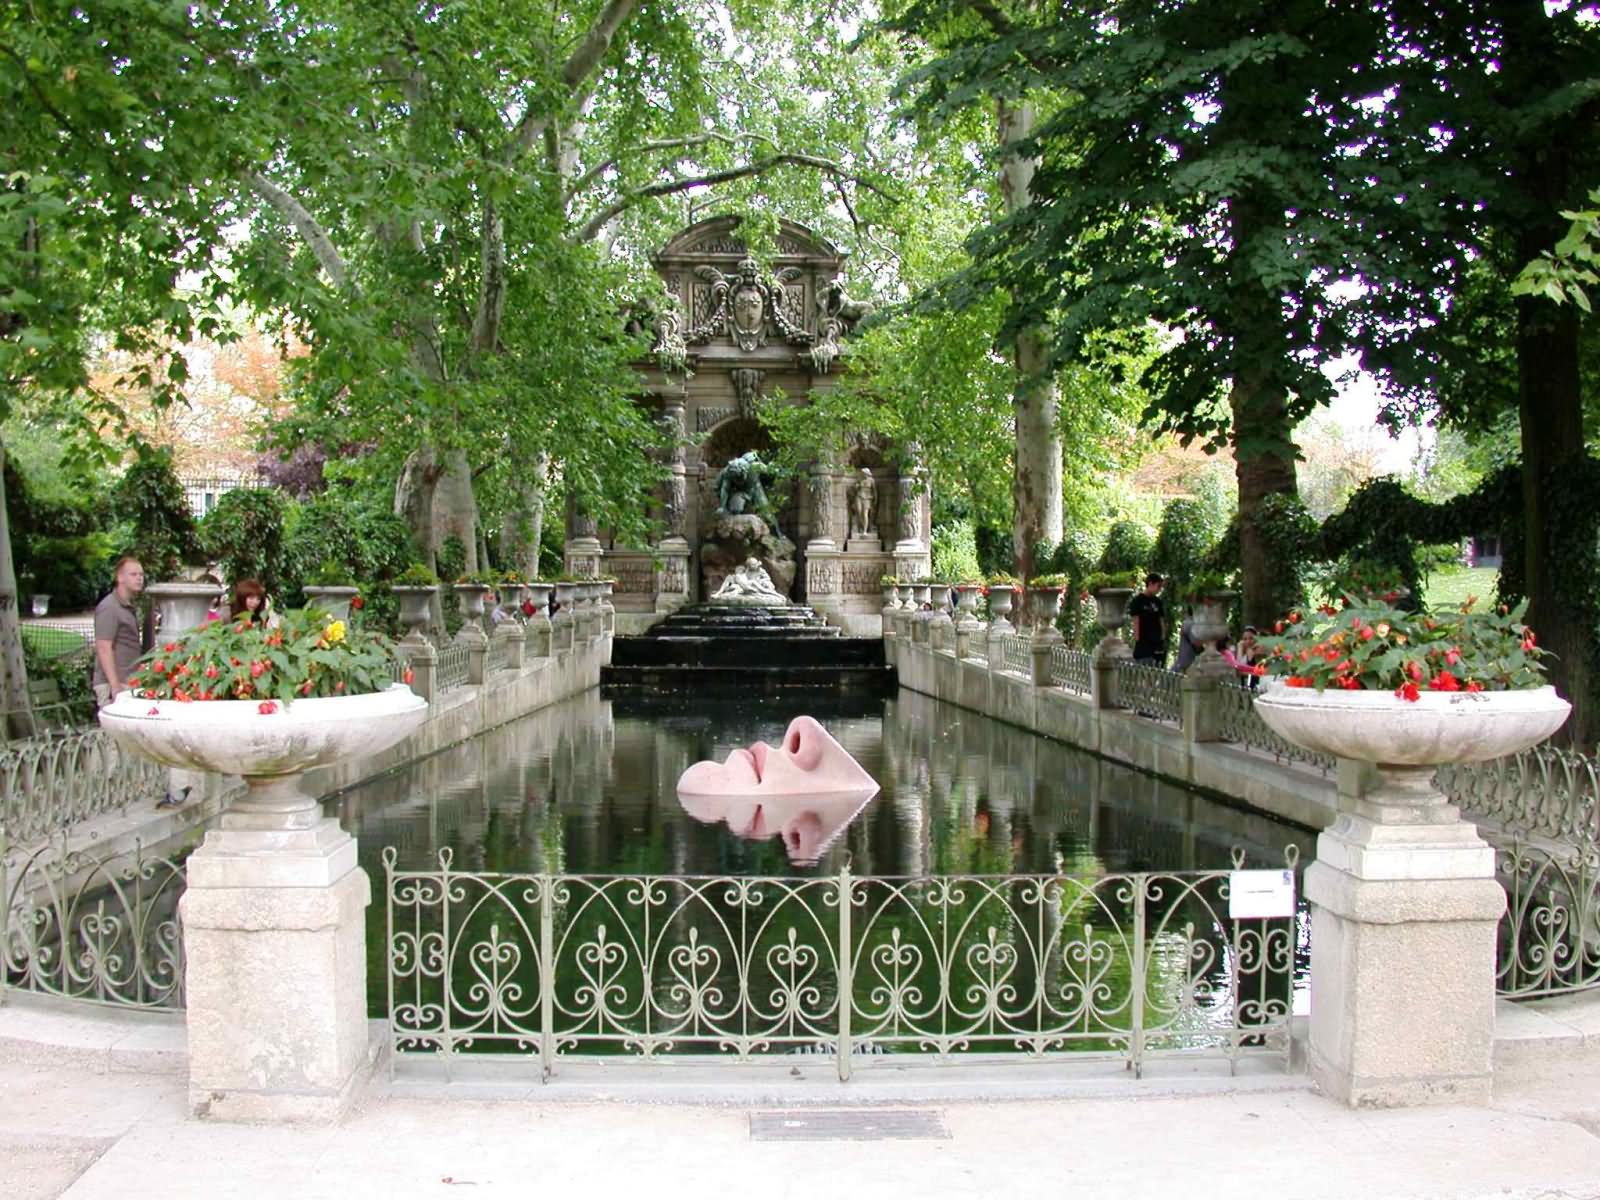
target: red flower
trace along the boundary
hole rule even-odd
[[[1337,610],[1331,605],[1325,603],[1319,606],[1318,611],[1324,615],[1336,615]]]
[[[1357,690],[1361,688],[1361,684],[1358,678],[1352,675],[1345,675],[1336,680],[1338,686],[1345,690]]]
[[[1528,630],[1521,644],[1523,652],[1531,652],[1535,647],[1535,637],[1533,631]]]
[[[166,670],[166,662],[162,659],[157,659],[152,665],[152,670],[163,674]]]
[[[1469,680],[1465,686],[1465,691],[1469,693],[1477,693],[1484,691],[1484,686],[1479,680]]]
[[[334,692],[342,692],[345,687],[344,681],[341,680],[336,682]]]
[[[1300,688],[1313,686],[1311,678],[1295,675],[1291,675],[1286,678],[1286,686]]]
[[[1458,691],[1461,687],[1460,681],[1451,673],[1447,671],[1440,671],[1429,683],[1429,689],[1440,691]]]
[[[1301,614],[1297,611],[1291,611],[1288,616],[1288,620],[1290,624],[1298,624],[1301,620]]]
[[[1425,673],[1421,663],[1412,661],[1406,664],[1406,672],[1410,677],[1412,681],[1420,682],[1423,678]]]
[[[262,702],[258,706],[258,712],[262,715],[270,715],[276,713],[277,709],[276,701],[267,700]]]
[[[1362,641],[1370,641],[1375,636],[1375,632],[1372,627],[1368,626],[1360,629],[1360,637]]]
[[[1415,702],[1420,699],[1420,692],[1416,683],[1408,681],[1395,690],[1395,695],[1403,700]]]
[[[359,595],[352,598],[350,602],[351,609],[358,611],[364,608],[364,599]]]
[[[156,699],[156,693],[152,690],[146,689],[141,694],[142,698],[149,699]]]
[[[404,670],[402,677],[402,681],[407,685],[413,684],[414,678],[414,673],[409,667]]]
[[[251,678],[259,678],[267,669],[267,665],[265,661],[261,660],[251,662],[250,669]]]
[[[535,607],[531,601],[524,601],[521,607],[524,615],[530,617],[535,613]]]
[[[160,715],[161,711],[158,706],[152,706],[146,714],[151,716]]]
[[[230,665],[237,667],[243,665],[240,659],[236,657],[230,657]]]
[[[206,678],[211,679],[216,679],[220,673],[217,667],[213,664],[207,666],[204,673]]]
[[[1285,624],[1281,619],[1274,624],[1274,633],[1279,635],[1283,634],[1285,628]]]
[[[1458,649],[1452,646],[1446,650],[1444,655],[1446,663],[1450,665],[1454,665],[1460,660],[1461,655]]]
[[[166,653],[173,653],[177,651],[178,647],[176,643],[170,642],[164,645],[163,648]]]
[[[1265,665],[1260,663],[1250,666],[1247,673],[1259,677],[1264,677],[1267,673]]]

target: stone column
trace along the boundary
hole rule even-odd
[[[369,878],[357,864],[357,844],[333,819],[320,819],[309,828],[266,828],[267,815],[228,813],[187,861],[187,888],[180,902],[185,950],[190,1112],[201,1119],[251,1121],[336,1121],[344,1114],[375,1061],[380,1044],[370,1034],[366,1009],[366,954],[363,913],[372,898]]]
[[[657,613],[669,613],[689,602],[689,579],[690,546],[685,533],[687,528],[689,487],[686,458],[686,426],[684,398],[680,393],[662,396],[664,424],[673,440],[664,506],[665,533],[658,547],[654,581],[656,591],[654,606]]]
[[[897,577],[914,579],[925,575],[930,569],[929,544],[924,532],[923,510],[927,497],[923,482],[924,476],[920,466],[904,467],[897,481],[897,538],[894,549]]]
[[[1339,760],[1340,817],[1318,838],[1317,860],[1305,870],[1305,893],[1312,906],[1312,1005],[1309,1054],[1311,1075],[1326,1093],[1353,1106],[1392,1106],[1425,1103],[1485,1103],[1491,1096],[1497,926],[1506,898],[1495,876],[1493,850],[1431,784],[1433,767],[1376,769],[1369,765]]]
[[[564,555],[566,573],[578,576],[596,576],[600,574],[603,554],[603,548],[597,536],[597,526],[594,517],[583,511],[575,496],[569,491],[566,508],[566,522],[567,536]]]
[[[435,698],[437,683],[437,652],[433,645],[417,631],[414,631],[415,641],[411,635],[396,645],[397,653],[412,673],[412,678],[409,685],[413,692],[431,704]]]
[[[1191,744],[1221,741],[1223,716],[1219,693],[1222,685],[1236,677],[1238,673],[1213,649],[1209,648],[1191,663],[1180,683],[1182,727],[1186,742]]]

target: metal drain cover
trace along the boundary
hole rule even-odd
[[[753,1112],[749,1114],[751,1140],[756,1141],[815,1141],[838,1140],[866,1141],[889,1140],[950,1139],[941,1111],[929,1109],[904,1109],[892,1110],[860,1108],[856,1109],[811,1109]]]

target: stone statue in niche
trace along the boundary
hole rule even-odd
[[[765,468],[756,451],[750,451],[729,461],[718,475],[717,486],[719,505],[718,514],[736,516],[748,513],[763,513],[769,505],[761,480],[761,474]]]
[[[902,543],[920,542],[921,535],[919,505],[918,482],[914,474],[902,474],[899,483],[898,537]]]
[[[667,480],[664,512],[666,535],[672,537],[682,537],[685,529],[685,519],[687,511],[687,494],[686,477],[681,471],[674,471]]]
[[[876,519],[876,482],[869,468],[862,467],[850,491],[850,537],[873,537],[877,534]]]
[[[735,368],[730,372],[734,386],[738,413],[742,418],[754,419],[765,372],[755,368]]]

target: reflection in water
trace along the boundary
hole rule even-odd
[[[866,807],[876,792],[838,792],[809,795],[737,796],[678,793],[678,801],[691,816],[705,824],[723,823],[736,837],[762,841],[779,835],[790,862],[802,866],[815,865],[844,827]]]
[[[1027,872],[1096,875],[1111,871],[1224,868],[1235,845],[1261,865],[1276,865],[1290,842],[1310,858],[1312,835],[1259,814],[1246,812],[1035,735],[910,692],[863,707],[827,709],[813,697],[681,698],[668,707],[657,697],[650,712],[593,690],[331,799],[332,813],[360,838],[363,865],[380,879],[379,851],[392,844],[403,868],[431,868],[438,848],[452,847],[456,869],[566,873],[739,874],[823,874],[848,865],[858,875]],[[810,853],[794,856],[772,839],[786,818],[765,812],[760,840],[750,840],[755,819],[691,816],[678,802],[674,786],[687,767],[759,741],[777,742],[799,710],[814,714],[882,788],[864,807],[841,816],[819,810],[799,840]]]

